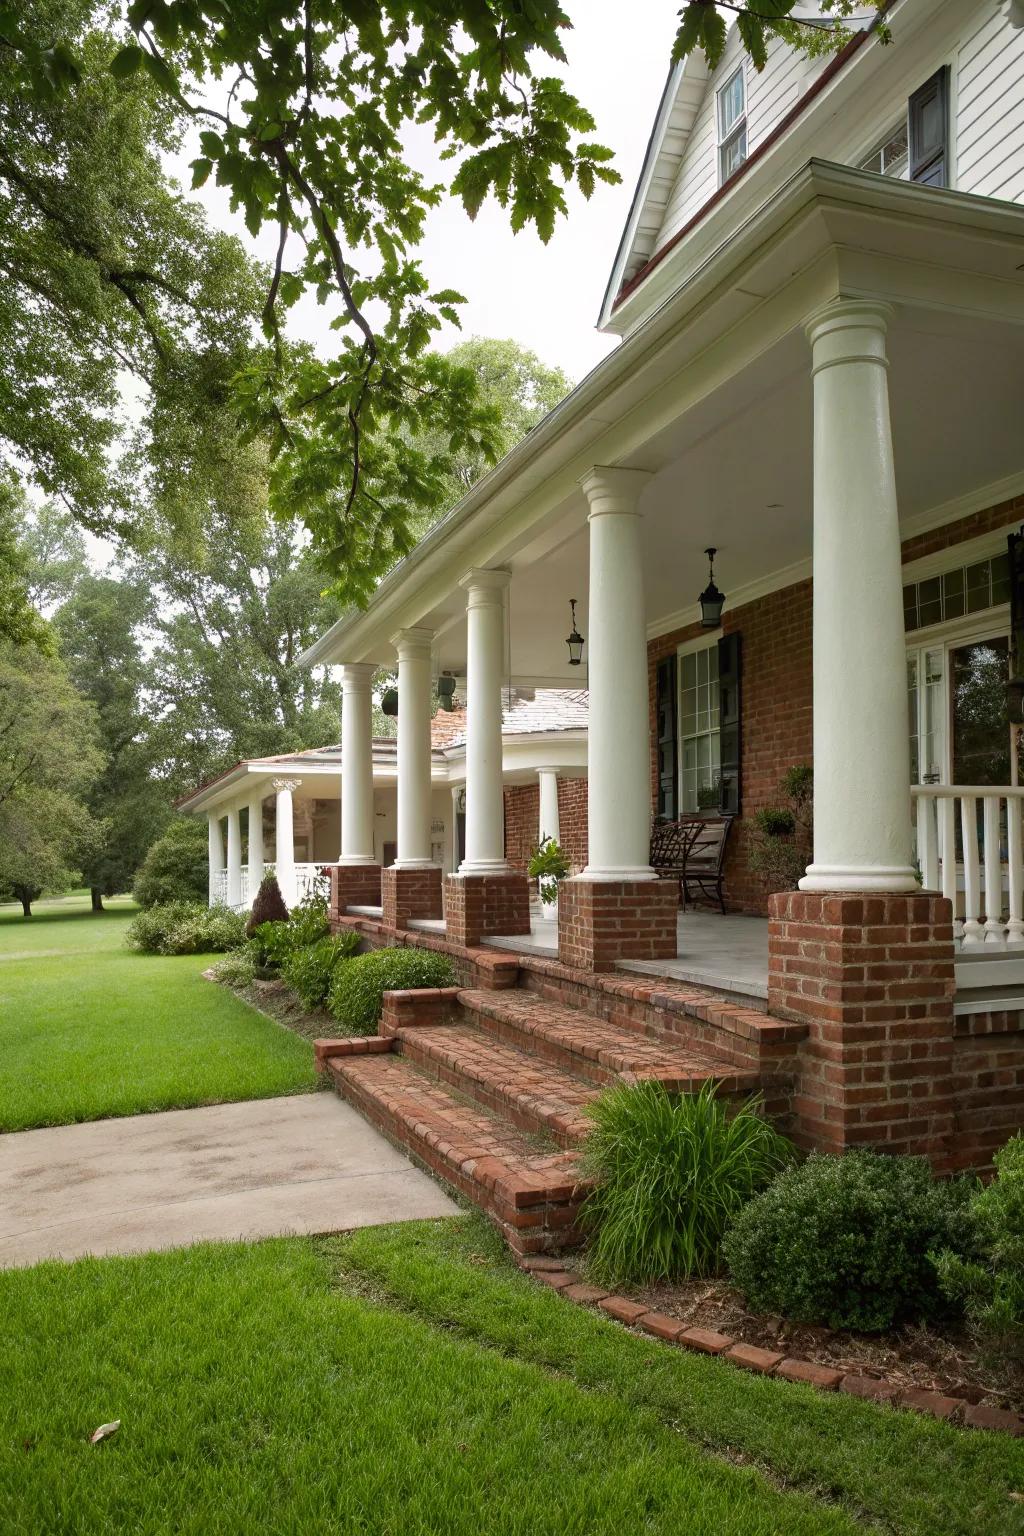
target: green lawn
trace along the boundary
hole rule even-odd
[[[575,1308],[514,1270],[485,1222],[475,1217],[374,1229],[341,1238],[205,1246],[135,1258],[53,1263],[0,1275],[5,1388],[0,1393],[0,1530],[39,1533],[310,1533],[559,1536],[670,1536],[832,1536],[866,1530],[932,1536],[1006,1536],[1021,1529],[1024,1446],[1009,1439],[959,1431],[924,1419],[745,1375],[731,1367],[632,1335],[594,1313]],[[86,1442],[92,1428],[118,1417],[121,1433],[96,1448]]]
[[[201,979],[213,956],[161,957],[137,955],[123,947],[124,932],[135,908],[125,899],[110,902],[104,915],[92,915],[84,892],[58,901],[40,903],[31,919],[23,920],[18,907],[0,907],[0,1132],[170,1108],[273,1096],[315,1088],[311,1045],[242,1003],[229,992]]]

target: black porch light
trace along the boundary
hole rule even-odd
[[[437,694],[439,707],[447,711],[452,711],[454,707],[454,699],[456,680],[452,674],[445,672],[439,676],[437,683]]]
[[[575,612],[577,599],[570,599],[572,628],[566,642],[569,650],[569,664],[575,666],[581,665],[581,660],[584,643],[584,637],[578,632]]]
[[[717,551],[713,546],[704,551],[709,561],[709,578],[708,585],[701,594],[699,600],[701,611],[701,624],[704,629],[715,629],[720,625],[722,611],[726,597],[716,586],[713,575],[713,561]]]

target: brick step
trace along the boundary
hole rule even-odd
[[[447,1025],[399,1028],[395,1034],[402,1055],[428,1075],[501,1115],[521,1129],[550,1136],[560,1147],[573,1147],[582,1140],[590,1126],[582,1108],[600,1093],[598,1086],[467,1024]]]
[[[469,989],[459,992],[459,1002],[487,1033],[601,1086],[620,1080],[658,1080],[676,1092],[695,1092],[711,1077],[725,1095],[757,1091],[761,1074],[682,1043],[645,1036],[574,1007],[545,1000],[532,993],[518,989],[499,993]]]
[[[576,1159],[571,1152],[545,1147],[499,1115],[478,1104],[468,1104],[451,1089],[428,1077],[404,1056],[392,1053],[331,1057],[326,1066],[340,1093],[401,1149],[479,1206],[499,1225],[512,1250],[520,1255],[563,1250],[581,1242],[575,1219],[588,1186],[578,1178]]]

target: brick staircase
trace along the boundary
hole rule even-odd
[[[590,975],[524,956],[492,985],[386,994],[379,1037],[317,1041],[317,1061],[341,1093],[393,1142],[495,1219],[516,1254],[555,1252],[580,1242],[577,1216],[588,1188],[579,1168],[579,1148],[589,1126],[584,1109],[609,1083],[657,1080],[675,1092],[694,1092],[711,1079],[722,1094],[741,1097],[761,1089],[773,1114],[786,1119],[792,1083],[791,1058],[804,1027],[781,1023],[698,990],[667,982],[641,985],[636,977]]]

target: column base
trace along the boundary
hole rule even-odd
[[[439,865],[404,867],[393,865],[381,870],[380,893],[383,926],[402,929],[412,920],[440,919],[443,915],[442,898],[442,871]]]
[[[342,917],[350,906],[376,906],[381,904],[381,866],[371,863],[334,865],[331,870],[331,893],[330,906],[332,917]]]
[[[798,884],[801,891],[834,893],[847,892],[858,894],[873,892],[916,893],[920,888],[915,870],[909,866],[880,866],[860,867],[811,864]]]
[[[677,951],[678,888],[676,882],[653,879],[616,880],[581,876],[564,880],[559,884],[558,907],[559,961],[566,966],[587,971],[612,970],[618,961],[628,959],[654,960],[675,958]]]
[[[949,1167],[954,1125],[953,1068],[954,955],[951,902],[939,895],[917,891],[914,895],[804,891],[775,894],[769,900],[769,1015],[806,1023],[809,1033],[800,1048],[794,1114],[796,1139],[806,1146],[833,1153],[867,1145],[886,1152],[927,1154],[938,1169]]]
[[[444,883],[446,934],[452,942],[470,948],[477,947],[483,937],[498,935],[528,935],[530,931],[530,883],[524,872],[507,871],[502,873],[476,875],[459,873],[447,876]]]

